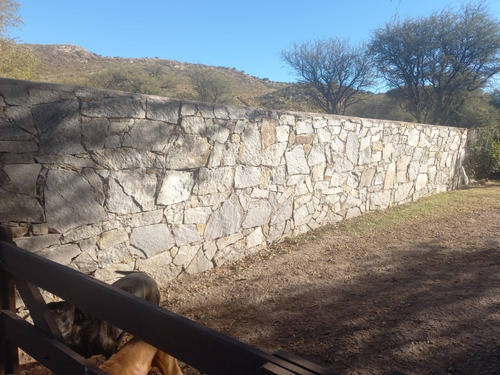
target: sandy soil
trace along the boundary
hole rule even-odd
[[[200,275],[182,277],[162,290],[163,306],[265,351],[271,353],[281,349],[303,357],[343,375],[360,375],[383,374],[392,369],[408,374],[500,374],[500,184],[474,188],[488,189],[498,197],[494,203],[475,203],[474,209],[453,211],[434,219],[414,219],[409,226],[404,224],[366,230],[347,230],[345,225],[330,226],[271,248],[242,260]],[[23,374],[43,374],[38,366],[25,364]],[[196,370],[184,366],[185,374],[199,374]]]

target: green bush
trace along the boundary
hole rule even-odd
[[[500,132],[496,129],[490,128],[488,129],[478,129],[470,133],[468,144],[468,156],[465,163],[465,168],[468,175],[476,179],[486,178],[491,176],[493,174],[500,172]]]

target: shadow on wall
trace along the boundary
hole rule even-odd
[[[199,273],[255,252],[288,235],[302,233],[328,223],[356,216],[368,211],[412,201],[424,196],[456,187],[456,171],[460,163],[465,137],[463,130],[423,125],[395,123],[313,114],[290,113],[203,103],[174,101],[156,97],[78,87],[0,79],[0,142],[2,191],[0,195],[0,222],[14,226],[18,245],[105,280],[116,278],[115,269],[148,271],[161,285],[183,273]]]
[[[202,232],[209,241],[237,232],[244,218],[238,199],[231,198],[235,175],[235,155],[240,151],[236,141],[232,150],[224,155],[227,166],[216,171],[209,169],[211,147],[218,148],[218,159],[224,154],[223,144],[238,121],[229,119],[227,111],[216,118],[213,107],[200,103],[182,105],[183,119],[181,124],[181,102],[116,92],[9,80],[2,80],[0,85],[1,133],[0,150],[2,157],[0,205],[0,222],[12,225],[18,245],[66,265],[71,264],[83,272],[90,273],[109,268],[111,273],[116,268],[134,269],[138,267],[137,262],[161,255],[161,259],[152,261],[163,279],[172,278],[195,263],[190,272],[203,271],[227,260],[225,256],[214,257],[214,246],[206,252],[202,248]],[[260,134],[253,126],[240,126],[239,138],[256,140]],[[233,201],[233,206],[222,209],[211,218],[212,207]],[[247,147],[241,154],[249,160],[259,151]],[[186,219],[183,206],[195,194],[206,195],[187,204]],[[206,121],[193,115],[203,111],[211,119]],[[238,118],[258,111],[241,109]],[[102,278],[111,278],[104,272]],[[209,137],[215,145],[207,143]]]

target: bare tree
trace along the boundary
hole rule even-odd
[[[328,113],[337,114],[343,114],[349,106],[370,96],[366,90],[374,85],[374,72],[369,58],[363,45],[357,47],[351,46],[349,42],[345,40],[331,38],[324,40],[317,40],[300,44],[294,43],[291,48],[282,52],[282,58],[297,74],[300,82],[307,83],[309,87],[308,94],[318,106]]]

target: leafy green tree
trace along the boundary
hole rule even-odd
[[[17,15],[18,10],[20,5],[14,0],[0,0],[0,38],[6,38],[6,34],[8,29],[15,27],[19,27],[22,23],[21,17]]]
[[[483,3],[474,4],[470,3],[458,12],[446,10],[421,18],[409,18],[403,21],[396,20],[375,31],[369,47],[378,68],[391,88],[395,89],[400,98],[405,101],[408,111],[414,115],[417,121],[446,125],[458,121],[457,115],[460,109],[469,98],[471,93],[484,87],[491,78],[500,71],[500,23],[489,14]]]
[[[282,51],[282,59],[296,72],[300,82],[309,84],[308,94],[316,104],[327,113],[336,114],[343,114],[349,106],[370,96],[365,90],[374,85],[374,77],[372,64],[364,46],[355,47],[350,45],[348,41],[339,39],[330,38],[299,44],[295,43],[287,50]]]
[[[175,86],[174,82],[161,65],[156,63],[151,63],[144,65],[126,65],[110,68],[89,78],[89,84],[95,87],[125,91],[137,93],[166,96],[171,89]]]
[[[493,127],[489,127],[481,129],[477,129],[469,132],[468,139],[468,154],[464,165],[466,170],[469,175],[477,179],[488,177],[494,174],[500,173],[500,131]]]
[[[197,95],[196,99],[204,102],[219,103],[228,103],[232,94],[230,82],[219,74],[209,68],[197,67],[193,69],[190,75],[192,85]]]
[[[37,57],[24,47],[15,43],[15,41],[7,36],[7,31],[12,28],[19,27],[22,23],[21,17],[17,13],[20,5],[14,0],[0,0],[0,76],[8,78],[23,79],[34,79],[36,75],[36,71],[38,63]]]
[[[467,174],[477,179],[491,176],[492,174],[500,172],[500,109],[496,107],[492,99],[496,93],[489,93],[479,92],[465,104],[461,110],[462,121],[464,126],[470,127],[468,134],[468,154],[465,163]]]
[[[17,44],[10,40],[4,39],[0,39],[0,77],[19,79],[30,80],[36,79],[36,73],[39,61],[38,58],[25,47]]]
[[[500,91],[499,89],[495,89],[491,94],[491,97],[490,102],[495,108],[500,109]]]

